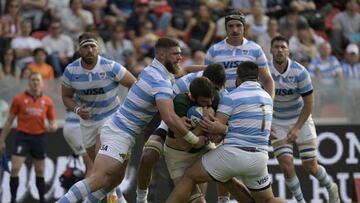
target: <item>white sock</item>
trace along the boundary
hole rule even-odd
[[[228,203],[226,202],[230,201],[230,197],[228,196],[218,196],[218,202],[216,203]]]
[[[138,188],[137,189],[136,191],[137,195],[137,202],[142,202],[147,200],[148,190],[149,189],[143,190],[142,190]]]

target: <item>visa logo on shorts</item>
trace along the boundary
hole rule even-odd
[[[269,178],[269,176],[267,176],[259,180],[257,180],[257,182],[260,186],[261,185],[267,182]]]
[[[82,90],[82,93],[85,95],[92,95],[105,94],[105,92],[103,88],[92,88],[94,89],[90,89]]]

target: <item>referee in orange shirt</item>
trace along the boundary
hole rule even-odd
[[[15,96],[12,102],[8,117],[1,133],[0,142],[0,155],[4,153],[5,149],[5,141],[11,129],[13,121],[17,117],[16,137],[11,159],[11,176],[10,181],[11,199],[11,203],[16,203],[16,194],[19,183],[18,174],[21,166],[24,162],[28,153],[30,153],[34,160],[36,179],[36,184],[39,194],[40,203],[45,203],[44,197],[45,191],[44,173],[46,149],[46,131],[51,132],[56,131],[57,127],[55,119],[55,111],[53,101],[47,96],[43,95],[42,91],[43,87],[43,81],[42,76],[38,73],[31,73],[29,77],[29,89]],[[45,119],[47,118],[49,122],[48,128],[45,125]]]

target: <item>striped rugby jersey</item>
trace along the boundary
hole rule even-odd
[[[345,62],[341,64],[342,66],[343,74],[345,78],[350,78],[359,79],[360,77],[360,62],[357,63],[353,66],[352,66],[348,63]]]
[[[104,119],[114,113],[119,105],[118,90],[119,83],[124,77],[127,69],[118,63],[100,56],[98,56],[98,62],[92,70],[83,69],[81,65],[81,58],[73,62],[67,66],[63,74],[63,80],[62,84],[75,90],[75,93],[80,101],[80,103],[90,109],[91,113],[91,117],[89,121],[98,121]],[[88,123],[88,120],[84,121]]]
[[[220,99],[220,103],[217,112],[223,113],[229,117],[228,124],[228,132],[225,137],[224,142],[225,145],[248,147],[255,147],[266,150],[268,149],[268,144],[272,119],[273,103],[272,99],[266,91],[262,89],[260,84],[258,82],[246,81],[235,89],[224,96]]]
[[[269,63],[271,74],[275,84],[274,115],[273,113],[274,122],[278,121],[283,123],[284,122],[288,122],[292,123],[297,121],[299,115],[303,107],[303,101],[302,96],[303,96],[313,93],[313,87],[310,76],[309,72],[300,64],[295,61],[288,59],[288,67],[284,73],[279,73],[276,69],[271,60]]]
[[[146,125],[150,122],[153,117],[158,111],[156,104],[156,100],[163,99],[168,99],[172,101],[174,96],[173,91],[171,80],[173,76],[158,60],[154,59],[151,64],[144,69],[139,76],[137,82],[132,85],[124,102],[117,111],[112,117],[112,121],[116,124],[116,126],[133,136],[138,136]]]
[[[189,88],[190,84],[195,78],[202,77],[203,73],[203,71],[197,71],[199,72],[189,73],[177,79],[173,85],[174,92],[176,95],[179,94],[189,92]]]
[[[236,79],[236,70],[240,63],[244,61],[251,61],[257,64],[261,68],[268,68],[266,56],[260,46],[256,43],[248,40],[244,38],[242,45],[238,46],[233,46],[227,43],[227,38],[211,46],[207,52],[205,59],[205,63],[206,65],[214,63],[221,63],[225,67],[226,75],[226,82],[225,87],[229,92],[237,87],[235,83]]]
[[[329,57],[324,61],[318,56],[314,58],[313,58],[308,68],[311,75],[316,75],[316,71],[319,71],[321,76],[324,77],[333,77],[335,76],[337,72],[342,72],[341,67],[339,62],[335,56],[331,56]]]

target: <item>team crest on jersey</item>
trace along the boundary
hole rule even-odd
[[[295,77],[293,76],[289,76],[288,79],[289,82],[295,82]]]
[[[99,75],[100,79],[105,79],[106,77],[106,72],[100,72]]]
[[[249,50],[242,50],[242,54],[244,55],[248,55],[249,54]]]
[[[44,106],[45,106],[45,100],[41,100],[41,105]]]

